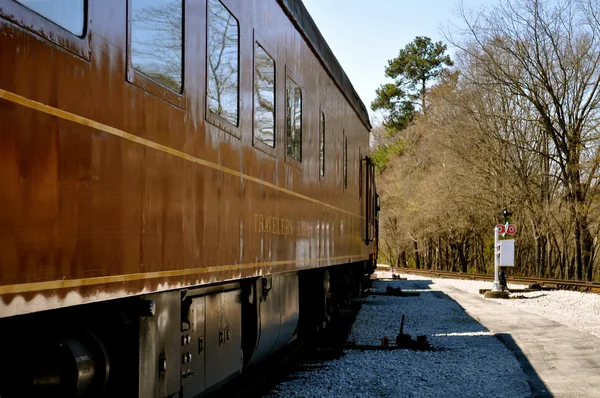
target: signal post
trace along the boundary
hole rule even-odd
[[[495,226],[494,231],[494,281],[492,291],[487,291],[484,295],[485,298],[500,298],[505,299],[509,297],[509,292],[505,290],[505,286],[500,284],[499,269],[501,266],[510,267],[514,266],[514,239],[499,240],[499,235],[502,234],[514,235],[517,229],[515,225],[507,223],[505,225],[499,224]]]

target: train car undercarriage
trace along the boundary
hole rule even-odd
[[[248,368],[256,365],[306,332],[327,328],[327,322],[340,305],[363,290],[368,282],[372,267],[367,261],[345,265],[251,278],[217,285],[170,291],[9,318],[0,321],[2,360],[0,364],[0,397],[95,397],[112,396],[143,397],[193,397],[210,393]]]

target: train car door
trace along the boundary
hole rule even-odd
[[[375,177],[375,166],[373,162],[369,157],[365,157],[361,163],[361,197],[362,201],[361,212],[364,217],[363,232],[363,239],[367,245],[376,239],[377,233],[377,224],[378,196],[376,192]]]

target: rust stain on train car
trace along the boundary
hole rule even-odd
[[[0,306],[0,317],[144,293],[239,279],[244,277],[366,260],[374,248],[357,239],[364,217],[359,191],[357,148],[368,149],[368,128],[277,2],[234,1],[240,22],[239,137],[208,122],[206,96],[206,28],[204,23],[186,23],[183,93],[177,94],[141,74],[131,70],[127,39],[127,1],[89,2],[84,36],[77,37],[14,1],[0,0]],[[272,51],[276,67],[276,93],[275,148],[267,151],[253,141],[254,33]],[[285,82],[288,68],[302,86],[304,131],[302,164],[286,161],[285,130]],[[326,175],[319,179],[318,115],[322,109],[328,117]],[[341,188],[343,129],[353,144],[348,189]],[[206,21],[206,2],[187,2],[186,21]],[[254,214],[272,217],[269,234],[256,232]],[[280,221],[273,227],[273,216]]]

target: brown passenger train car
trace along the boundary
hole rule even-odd
[[[367,112],[300,0],[0,0],[0,358],[0,396],[95,396],[190,397],[209,392],[290,342],[305,330],[324,327],[336,305],[361,288],[373,268],[376,255],[376,197],[373,166],[368,157],[370,125]]]

